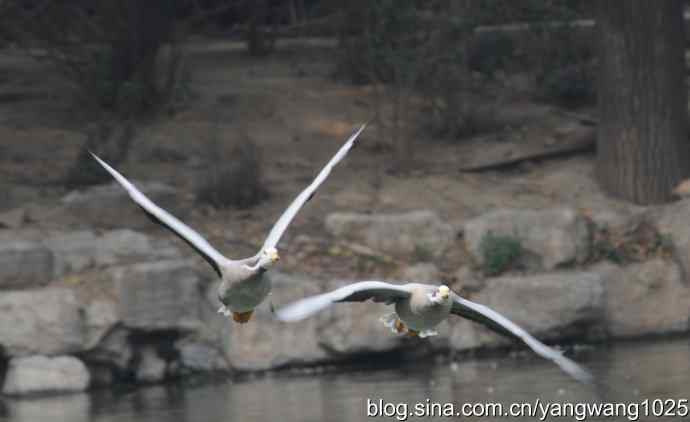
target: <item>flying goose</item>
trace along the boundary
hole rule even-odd
[[[193,248],[211,265],[222,281],[218,289],[218,297],[222,305],[218,312],[228,317],[232,315],[234,322],[245,323],[249,321],[255,308],[266,298],[271,289],[270,279],[263,274],[280,258],[276,247],[281,237],[292,220],[304,204],[313,197],[317,189],[329,175],[333,167],[342,160],[356,143],[359,135],[366,128],[365,124],[355,131],[315,178],[310,185],[298,195],[275,223],[257,254],[248,258],[236,260],[226,258],[205,240],[201,235],[169,213],[155,204],[122,175],[93,153],[91,154],[115,179],[127,192],[132,200],[155,222],[163,226],[179,237]]]
[[[539,355],[554,362],[564,371],[581,382],[589,382],[593,378],[588,372],[556,350],[547,346],[539,341],[513,322],[487,306],[464,299],[444,285],[439,286],[415,283],[397,285],[379,281],[364,281],[347,285],[330,292],[302,299],[277,310],[275,315],[279,320],[290,322],[302,320],[338,302],[363,302],[371,299],[375,302],[381,302],[395,305],[395,312],[382,317],[381,321],[394,332],[399,333],[407,332],[410,336],[426,337],[436,335],[435,327],[451,314],[461,316],[484,325],[494,331],[523,342]]]

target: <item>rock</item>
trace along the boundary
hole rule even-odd
[[[317,330],[318,318],[310,318],[298,323],[288,324],[277,321],[272,314],[268,303],[263,303],[255,311],[251,321],[246,324],[237,324],[218,314],[215,315],[215,320],[221,323],[219,329],[223,331],[220,337],[226,359],[232,368],[242,370],[263,370],[291,364],[314,363],[325,359],[328,355],[320,346],[321,339]],[[271,278],[273,286],[272,293],[269,297],[276,305],[285,304],[304,297],[325,291],[324,281],[311,279],[306,276],[290,275],[271,270],[268,274]],[[213,301],[212,310],[218,309],[219,304],[215,294],[208,294]]]
[[[50,250],[46,248],[38,242],[18,240],[10,241],[6,242],[0,242],[0,288],[21,288],[41,286],[46,284],[52,280],[54,268],[54,257]]]
[[[96,346],[112,329],[120,320],[117,310],[117,304],[110,300],[100,299],[91,302],[87,304],[84,310],[86,325],[85,349],[90,349]]]
[[[0,228],[15,229],[21,228],[22,225],[26,222],[27,216],[27,212],[25,208],[15,208],[15,209],[1,213],[0,214]]]
[[[80,306],[73,291],[69,289],[56,287],[33,290],[11,291],[4,291],[0,296],[0,342],[8,356],[24,356],[36,354],[56,355],[83,351],[85,344],[85,324],[80,311]]]
[[[183,367],[196,371],[226,371],[229,369],[221,351],[214,346],[207,343],[185,341],[175,345],[180,354],[180,360]]]
[[[37,355],[10,359],[9,365],[3,388],[3,393],[9,395],[25,395],[41,393],[64,393],[84,391],[89,386],[90,375],[86,367],[79,359],[69,356],[48,357]]]
[[[139,356],[136,374],[136,381],[143,383],[149,383],[160,382],[165,378],[167,362],[159,356],[156,348],[152,345],[143,345],[139,350]]]
[[[90,384],[93,387],[104,387],[113,385],[116,381],[116,379],[113,368],[107,365],[88,363],[87,361],[87,367],[90,374],[91,379]]]
[[[660,259],[654,259],[647,262],[627,266],[622,268],[609,264],[598,267],[606,282],[606,304],[605,321],[608,334],[615,338],[631,338],[652,335],[660,335],[687,332],[690,328],[690,286],[683,282],[681,270],[677,264]]]
[[[432,283],[440,284],[442,283],[440,271],[433,263],[420,263],[406,267],[400,272],[400,279],[409,282]]]
[[[55,273],[58,277],[68,273],[79,272],[89,268],[146,260],[155,260],[175,257],[179,256],[179,250],[166,240],[155,240],[145,234],[126,229],[108,231],[99,236],[91,231],[83,230],[64,232],[54,232],[47,235],[44,242],[47,247],[54,252],[56,258]]]
[[[683,277],[686,282],[690,280],[690,226],[688,222],[690,218],[690,200],[686,199],[675,203],[654,209],[648,213],[647,217],[654,225],[662,237],[668,239],[672,245],[674,258],[680,265],[683,272]]]
[[[520,277],[500,277],[487,280],[487,286],[470,300],[487,306],[500,313],[520,326],[536,337],[553,340],[564,338],[586,338],[598,331],[604,310],[604,278],[596,272],[557,272],[539,275]],[[453,347],[460,350],[504,344],[512,340],[504,340],[498,335],[478,324],[457,317],[452,321],[453,327],[450,342]]]
[[[113,182],[109,184],[91,187],[81,191],[73,191],[62,198],[62,213],[68,220],[72,215],[75,223],[102,227],[121,228],[124,221],[128,228],[137,229],[151,227],[152,223],[141,209],[131,201],[126,192],[119,184]],[[155,182],[150,183],[133,181],[136,186],[154,202],[180,219],[184,219],[184,214],[180,208],[179,203],[176,199],[176,190],[170,186]]]
[[[194,331],[203,327],[200,312],[202,293],[206,281],[188,261],[169,260],[152,263],[145,263],[111,269],[119,294],[119,312],[125,327],[144,331],[167,330]]]
[[[458,269],[453,275],[454,282],[458,284],[461,289],[465,290],[475,292],[479,291],[485,287],[486,281],[482,275],[474,273],[469,266],[463,266]]]
[[[99,243],[96,236],[92,231],[80,230],[79,231],[61,232],[54,232],[46,236],[44,243],[55,255],[55,276],[59,277],[67,273],[82,271],[94,265],[95,256]]]
[[[452,226],[441,220],[435,212],[423,210],[399,214],[378,214],[374,215],[351,213],[333,213],[328,216],[325,223],[326,229],[331,235],[361,243],[380,252],[403,255],[416,254],[430,255],[421,258],[427,259],[440,256],[452,242],[456,234]]]
[[[588,225],[585,219],[572,209],[564,208],[538,211],[530,210],[500,209],[480,216],[466,222],[464,226],[464,234],[465,244],[468,250],[479,264],[484,264],[484,258],[481,247],[482,241],[489,232],[495,235],[511,236],[519,240],[523,250],[524,260],[523,264],[533,271],[550,270],[562,265],[582,262],[588,257],[590,237]]]
[[[131,342],[129,338],[130,334],[128,330],[118,326],[114,328],[104,336],[98,344],[84,354],[85,360],[91,364],[105,365],[116,369],[121,372],[125,372],[129,370],[133,358],[134,352]]]
[[[383,352],[394,350],[404,344],[405,338],[393,333],[380,322],[381,317],[394,311],[393,307],[380,303],[365,302],[367,303],[345,303],[335,305],[321,312],[317,316],[319,322],[317,335],[321,344],[329,353],[331,358],[341,358],[345,356],[351,356],[362,353]],[[331,290],[353,282],[353,280],[333,280],[326,286]]]

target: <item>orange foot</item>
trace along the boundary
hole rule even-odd
[[[418,337],[418,332],[410,329],[407,330],[407,335],[410,337]]]
[[[232,312],[234,321],[241,324],[246,323],[250,320],[253,313],[253,309],[249,311],[245,312]]]
[[[398,333],[402,333],[406,331],[406,327],[404,323],[399,319],[396,319],[394,323],[394,327],[395,329]]]

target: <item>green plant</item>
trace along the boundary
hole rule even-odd
[[[415,261],[420,262],[428,262],[432,261],[433,257],[433,253],[431,248],[427,245],[423,244],[415,244],[414,257]]]
[[[480,243],[480,250],[483,258],[484,266],[484,272],[491,276],[501,274],[509,268],[519,259],[522,254],[522,247],[519,239],[512,236],[494,234],[490,231],[485,234]]]

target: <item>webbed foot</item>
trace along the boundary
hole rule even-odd
[[[250,320],[253,313],[253,309],[249,311],[243,312],[232,312],[234,322],[241,323],[241,324],[246,323]]]

